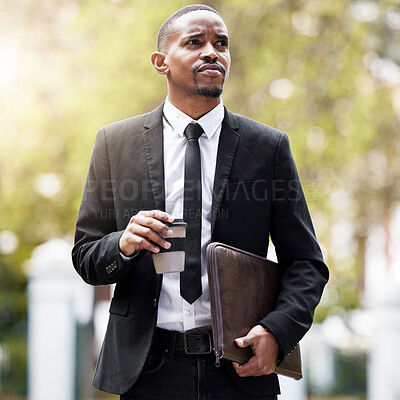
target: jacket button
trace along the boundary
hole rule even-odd
[[[154,309],[157,305],[157,299],[155,299],[157,298],[153,299],[153,307]]]

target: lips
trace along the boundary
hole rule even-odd
[[[211,71],[217,71],[221,73],[222,75],[225,72],[223,68],[217,64],[205,64],[198,68],[198,72]]]

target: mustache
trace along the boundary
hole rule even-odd
[[[194,73],[198,72],[198,70],[204,66],[209,65],[217,66],[217,69],[225,76],[226,74],[226,70],[222,64],[221,64],[217,61],[213,62],[206,62],[196,65],[192,68],[192,72]]]

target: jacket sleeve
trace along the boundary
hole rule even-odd
[[[291,152],[288,137],[282,133],[277,149],[276,155],[272,199],[270,235],[275,247],[279,265],[282,271],[281,287],[275,310],[266,316],[260,323],[273,333],[279,344],[284,358],[289,352],[291,352],[310,327],[312,323],[315,309],[321,297],[323,289],[329,278],[328,269],[323,260],[322,254],[315,235],[308,209],[295,164]]]
[[[75,242],[72,252],[73,265],[84,281],[92,285],[96,285],[116,283],[125,277],[134,263],[140,258],[140,254],[132,259],[122,258],[119,251],[119,239],[124,231],[117,231],[116,220],[116,211],[114,205],[107,140],[103,127],[97,134],[93,152],[91,158],[87,177],[77,220],[75,234]]]

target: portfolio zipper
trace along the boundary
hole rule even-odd
[[[220,354],[218,350],[215,350],[215,355],[216,359],[215,364],[216,367],[220,367]]]
[[[222,316],[218,315],[221,309],[219,291],[217,271],[214,267],[215,265],[215,256],[210,260],[212,266],[211,270],[213,285],[210,285],[211,294],[210,298],[211,298],[212,325],[214,347],[214,351],[216,359],[215,363],[216,367],[220,367],[220,360],[223,356],[222,349],[223,345],[222,336]],[[211,252],[211,248],[215,248],[218,244],[213,244],[209,250],[208,255],[209,257]]]

